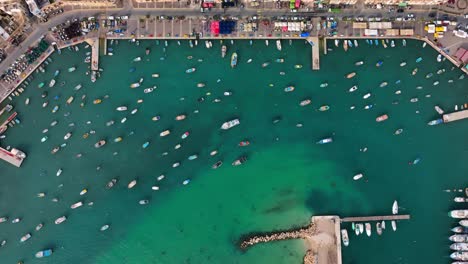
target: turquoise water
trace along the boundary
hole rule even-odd
[[[362,41],[360,46],[345,53],[340,47],[321,57],[321,71],[310,71],[311,48],[299,40],[290,45],[284,41],[281,53],[261,40],[250,47],[246,40],[228,44],[228,56],[222,60],[218,41],[211,50],[200,47],[190,49],[186,43],[169,42],[167,49],[153,41],[142,41],[140,47],[123,41],[112,47],[115,55],[101,57],[102,76],[94,85],[85,74],[88,66],[82,62],[88,49],[81,46],[79,52],[64,51],[62,55],[54,54],[45,74],[36,74],[25,93],[14,102],[22,124],[8,130],[0,146],[15,146],[29,155],[20,170],[1,162],[0,212],[11,219],[18,217],[23,219],[19,224],[0,223],[0,239],[9,241],[0,251],[0,256],[5,263],[23,260],[27,263],[300,263],[305,252],[303,241],[287,241],[256,246],[246,252],[239,251],[236,244],[244,234],[306,225],[312,215],[333,214],[344,216],[389,214],[393,200],[398,199],[401,213],[411,214],[412,220],[399,223],[397,233],[388,229],[382,236],[356,237],[350,233],[351,245],[343,250],[344,263],[448,263],[449,229],[456,223],[447,217],[447,212],[455,207],[452,200],[455,195],[444,190],[464,187],[468,165],[464,162],[467,152],[466,134],[468,123],[464,121],[432,127],[425,124],[436,117],[435,104],[450,112],[454,105],[467,102],[467,80],[457,80],[461,72],[446,61],[437,64],[435,51],[415,41],[408,41],[408,46],[395,48],[369,47]],[[56,68],[62,70],[55,87],[36,88],[41,81],[49,82]],[[54,155],[49,154],[53,147],[64,143],[63,136],[70,130],[74,134],[65,147]],[[219,129],[222,123],[236,117],[242,124],[225,132]],[[34,253],[45,248],[54,248],[54,254],[46,259],[34,259]],[[239,54],[239,66],[233,70],[229,65],[229,57],[234,50]],[[235,168],[229,164],[241,155],[249,157],[246,164]],[[316,140],[333,135],[334,143],[317,146]],[[43,109],[40,94],[48,90],[49,107]],[[72,210],[69,205],[81,200],[92,205]],[[105,185],[112,178],[119,178],[116,188],[106,190]],[[19,243],[19,237],[30,231],[33,237],[25,243]],[[387,113],[390,117],[386,122],[376,123],[375,117]],[[99,139],[106,139],[108,144],[97,150],[93,146]],[[53,220],[65,214],[69,220],[56,226]],[[141,88],[130,89],[129,85],[144,77]],[[210,166],[220,159],[225,165],[214,171]],[[40,142],[44,128],[49,128],[48,141]],[[313,100],[311,105],[300,107],[299,102],[307,98]],[[293,93],[282,92],[288,84],[297,87]],[[144,94],[143,88],[158,86],[154,93]],[[129,112],[116,112],[116,106],[127,105]],[[352,176],[361,172],[366,176],[359,181],[353,181]],[[169,136],[161,138],[158,133],[166,129],[172,130]],[[245,148],[236,145],[244,139],[252,143]],[[358,72],[355,78],[346,80],[345,75],[353,71]],[[33,228],[41,221],[45,227],[37,233]],[[127,184],[135,178],[139,183],[129,190]],[[140,199],[150,199],[149,206],[138,205]],[[331,106],[327,113],[316,110],[323,105]],[[73,65],[77,66],[76,73],[67,73],[66,69]],[[188,116],[184,121],[174,121],[180,113]],[[99,228],[105,224],[111,225],[109,230],[100,233]],[[50,113],[54,104],[61,106],[57,114]],[[408,162],[421,157],[421,162],[413,167]],[[401,136],[392,135],[397,128],[405,129]],[[70,106],[64,102],[72,95],[76,98]],[[185,69],[197,67],[196,73],[186,74]],[[79,82],[84,86],[79,92],[72,90]],[[97,131],[86,139],[81,136],[91,130]],[[354,84],[360,88],[354,93],[347,92]],[[447,70],[441,76],[435,73],[440,67]],[[81,96],[85,94],[85,107],[80,108]],[[186,130],[191,134],[186,140],[180,137]],[[215,148],[219,153],[214,158],[208,154]],[[373,93],[368,100],[361,99],[366,92]],[[157,114],[162,117],[157,123],[150,119]],[[38,192],[46,192],[46,198],[36,198]],[[100,105],[91,103],[96,98],[104,99]],[[353,66],[359,60],[366,61],[362,67]],[[275,63],[274,58],[285,58],[285,63]],[[379,59],[385,62],[380,68],[374,66]],[[198,159],[190,161],[186,158],[197,153]],[[151,55],[145,56],[145,47],[151,47]],[[428,72],[435,72],[431,79],[423,78]],[[272,62],[265,69],[259,65],[266,61]],[[60,177],[54,176],[60,167],[64,170]],[[78,195],[83,188],[89,189],[85,196]],[[118,135],[124,139],[119,143],[112,142]],[[26,97],[32,98],[29,107],[24,104]],[[191,184],[184,186],[181,181],[190,178]],[[143,57],[142,62],[131,62],[137,56]],[[362,109],[367,103],[375,106],[369,110]],[[114,126],[106,127],[108,120],[115,120]],[[145,150],[141,147],[146,140],[151,143]],[[415,77],[410,74],[416,66],[419,70]],[[233,96],[223,97],[224,91],[231,91]],[[378,87],[383,80],[390,84],[386,87]],[[207,83],[204,88],[196,88],[199,82]],[[409,64],[405,67],[398,66],[404,59]],[[303,64],[303,69],[294,69],[294,64]],[[151,78],[151,73],[159,73],[161,78]],[[58,126],[50,127],[52,120],[58,120]],[[155,179],[162,174],[167,177],[159,182]],[[425,58],[421,63],[414,62],[418,56]],[[153,185],[159,185],[160,191],[150,190]],[[171,168],[174,162],[182,163],[178,168]],[[414,97],[420,98],[416,104],[409,101]],[[129,113],[134,108],[139,110],[134,116]],[[205,102],[197,102],[200,96],[205,96]],[[329,84],[325,89],[318,86],[325,82]],[[279,117],[281,121],[274,125],[272,120]],[[182,147],[175,151],[174,146],[180,143]],[[137,71],[128,73],[132,66]],[[55,196],[60,202],[51,202]],[[368,147],[367,153],[359,150]]]

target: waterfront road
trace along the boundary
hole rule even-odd
[[[34,29],[22,43],[8,54],[7,58],[0,64],[0,73],[3,73],[19,56],[27,51],[31,45],[37,42],[38,39],[48,33],[49,29],[60,24],[72,19],[92,16],[96,17],[102,14],[107,15],[120,16],[124,15],[133,16],[173,16],[200,17],[218,15],[240,16],[244,17],[256,15],[263,17],[286,16],[304,16],[309,17],[332,16],[339,18],[350,16],[360,16],[381,15],[384,19],[395,15],[382,10],[370,9],[356,9],[352,8],[343,10],[340,14],[305,12],[292,13],[287,9],[246,9],[232,8],[224,10],[222,9],[214,9],[205,13],[201,13],[199,9],[188,8],[166,9],[157,9],[135,8],[128,2],[124,1],[125,3],[122,8],[110,8],[74,10],[68,11],[50,19],[47,22],[35,25]],[[410,11],[415,14],[419,18],[427,17],[429,10],[425,9],[414,9]]]

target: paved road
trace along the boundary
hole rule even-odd
[[[148,15],[153,16],[158,16],[162,15],[169,16],[199,16],[203,15],[210,16],[216,15],[247,16],[260,15],[268,17],[277,16],[284,16],[297,15],[311,17],[330,15],[329,13],[318,13],[304,12],[292,13],[285,9],[243,9],[233,8],[225,10],[220,9],[216,9],[202,14],[198,9],[188,8],[166,9],[154,9],[134,8],[129,2],[125,1],[123,8],[103,9],[97,9],[75,10],[69,11],[50,19],[48,22],[37,25],[34,30],[21,45],[8,55],[8,56],[0,65],[0,73],[4,72],[12,63],[42,36],[47,33],[50,28],[75,18],[94,16],[101,14],[119,16],[123,15],[144,16]],[[344,9],[342,13],[331,15],[336,17],[353,16],[367,16],[381,14],[384,18],[397,15],[398,14],[385,12],[385,10],[367,9],[351,9]],[[425,17],[429,14],[429,9],[414,9],[410,11],[418,17]]]

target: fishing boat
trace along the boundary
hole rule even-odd
[[[381,224],[382,223],[378,222],[376,224],[376,230],[378,235],[382,235],[382,229]]]
[[[56,80],[54,79],[52,79],[49,84],[50,89],[51,88],[56,84]]]
[[[363,97],[363,99],[368,99],[371,95],[371,93],[366,93]]]
[[[406,66],[407,63],[405,62],[401,62],[400,65],[400,67],[402,67]]]
[[[301,69],[303,66],[301,64],[297,64],[293,66],[295,67],[293,68],[297,69]]]
[[[412,71],[412,75],[416,75],[417,71],[418,73],[418,68],[416,68]]]
[[[84,204],[82,203],[84,202],[80,201],[76,203],[75,203],[70,206],[71,209],[75,209],[80,207]]]
[[[145,94],[153,92],[155,88],[153,87],[149,87],[151,88],[146,88],[144,89],[144,93],[147,93]]]
[[[440,107],[436,105],[435,108],[435,109],[437,112],[437,113],[442,115],[443,113],[444,115],[444,112]]]
[[[295,87],[293,86],[289,86],[285,88],[284,87],[284,92],[290,92],[294,91]]]
[[[450,235],[449,240],[457,243],[461,243],[468,242],[468,234],[456,234],[451,236]]]
[[[327,105],[324,105],[320,107],[319,110],[320,111],[327,111],[331,108]]]
[[[150,143],[151,142],[146,141],[148,142],[146,142],[142,145],[142,149],[143,147],[144,149],[148,147]]]
[[[328,86],[328,83],[323,83],[319,85],[321,86],[319,87],[324,88]]]
[[[464,227],[468,227],[468,220],[461,220],[460,219],[459,224]],[[465,202],[468,202],[468,198],[465,198]]]
[[[348,49],[348,44],[347,40],[343,40],[343,48],[346,52]]]
[[[188,131],[186,132],[183,134],[182,133],[181,139],[183,139],[187,138],[190,134]]]
[[[358,180],[362,178],[364,176],[362,175],[364,174],[360,173],[358,174],[357,174],[353,176],[353,180]]]
[[[323,144],[332,143],[333,141],[333,140],[330,136],[329,138],[325,138],[320,140],[317,142],[315,143],[319,144]]]
[[[46,250],[38,251],[35,255],[36,258],[41,258],[51,256],[53,252],[52,253],[52,249],[44,249]]]
[[[67,220],[66,216],[61,216],[63,217],[60,217],[55,220],[55,224],[57,224],[57,225],[62,223]]]
[[[221,50],[221,56],[223,59],[226,55],[227,49],[226,45],[222,45]]]
[[[468,233],[468,228],[462,226],[458,226],[451,229],[451,231],[455,233]]]
[[[220,161],[216,162],[216,163],[212,165],[212,169],[216,169],[222,166],[223,163],[221,162],[223,161]]]
[[[109,189],[113,188],[117,182],[117,180],[118,179],[114,178],[112,179],[106,184],[106,188]]]
[[[280,51],[282,50],[281,41],[279,40],[276,41],[276,46],[279,52]]]
[[[26,241],[31,238],[31,234],[29,233],[27,233],[27,234],[21,237],[20,242],[22,243]]]
[[[306,99],[302,101],[301,101],[299,105],[301,106],[305,106],[310,104],[311,102],[311,100],[310,99]]]
[[[449,256],[453,259],[456,260],[464,261],[468,261],[468,252],[467,252],[458,251],[453,253]]]
[[[349,245],[349,240],[348,233],[346,229],[342,229],[341,232],[341,237],[344,245],[347,246]]]
[[[453,210],[449,212],[449,215],[451,218],[460,219],[468,218],[468,209],[464,209],[466,210]]]
[[[73,67],[68,68],[67,72],[68,71],[70,73],[75,71],[76,69],[77,68],[73,66]]]
[[[103,101],[100,99],[95,99],[93,102],[93,104],[99,104]]]
[[[132,83],[130,86],[130,88],[136,88],[140,86],[140,83],[138,82],[136,83]]]
[[[369,236],[370,238],[371,234],[371,227],[370,223],[365,223],[365,228],[367,236]]]
[[[38,231],[42,229],[43,225],[43,223],[41,223],[39,224],[35,227],[36,232],[37,231]]]
[[[429,123],[428,121],[428,125],[432,126],[434,125],[438,125],[443,123],[443,119],[441,118],[433,120],[432,119]]]
[[[237,65],[238,56],[236,52],[234,52],[231,57],[231,61],[230,64],[232,68],[236,67]]]
[[[384,114],[385,115],[382,115],[376,118],[376,122],[380,122],[384,121],[388,119],[388,115]]]
[[[142,60],[142,58],[141,57],[137,57],[133,59],[134,62],[138,62]]]
[[[362,61],[357,61],[355,64],[355,66],[360,66],[364,64],[364,62]]]
[[[110,226],[106,224],[107,225],[103,225],[100,229],[100,231],[104,231],[108,229]]]
[[[125,106],[120,106],[115,109],[118,111],[126,111],[127,109],[127,107]]]
[[[463,202],[468,202],[468,198],[462,197],[455,197],[454,200],[454,202],[460,203]]]
[[[416,63],[418,63],[422,61],[423,60],[422,57],[418,57],[416,60]]]
[[[468,243],[453,243],[450,247],[451,250],[462,251],[468,251]]]
[[[394,133],[394,135],[398,135],[402,133],[403,131],[403,129],[401,128],[399,129],[397,129]]]
[[[376,67],[379,67],[383,65],[383,61],[379,61],[376,63]]]
[[[170,130],[164,130],[164,131],[160,133],[161,138],[162,137],[166,136],[170,134]]]
[[[241,141],[238,145],[238,146],[242,147],[250,145],[250,142],[247,140],[243,140],[245,141]]]
[[[135,180],[133,180],[129,183],[127,187],[129,188],[127,189],[130,189],[134,187],[137,183],[137,182],[136,178]]]
[[[382,88],[387,86],[389,84],[386,82],[382,82],[379,86]]]
[[[159,78],[159,74],[158,73],[154,73],[150,76],[152,76],[152,78]]]
[[[348,74],[347,73],[346,78],[350,79],[354,77],[356,74],[355,72],[352,72]]]
[[[100,148],[106,144],[106,141],[105,140],[101,140],[97,142],[96,142],[94,146],[96,147],[94,148]]]
[[[392,206],[392,214],[398,214],[398,202],[395,200]]]
[[[190,68],[185,71],[187,73],[192,73],[196,71],[196,68]]]
[[[186,115],[182,115],[184,114],[176,116],[175,120],[180,121],[185,119],[186,117]]]

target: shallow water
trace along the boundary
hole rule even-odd
[[[139,47],[123,41],[113,47],[115,55],[101,57],[102,77],[93,85],[85,74],[84,45],[78,53],[66,50],[60,55],[54,54],[45,74],[38,74],[15,105],[22,123],[6,132],[7,136],[0,144],[4,147],[10,145],[25,151],[29,155],[20,170],[1,162],[0,213],[11,218],[22,217],[21,223],[0,223],[0,239],[8,239],[7,245],[0,249],[0,256],[7,264],[22,259],[33,263],[300,263],[305,250],[302,241],[289,241],[257,246],[245,252],[238,251],[236,244],[244,234],[306,225],[313,214],[335,214],[345,216],[389,214],[393,200],[398,199],[401,213],[411,213],[412,220],[399,223],[397,232],[386,230],[382,236],[356,237],[350,232],[350,246],[343,251],[344,263],[442,263],[448,260],[449,230],[455,223],[446,214],[456,206],[451,202],[455,195],[442,190],[462,187],[468,182],[464,174],[468,166],[463,160],[467,153],[466,133],[468,126],[466,121],[431,127],[425,124],[436,117],[435,104],[448,111],[467,101],[467,80],[458,80],[460,70],[452,70],[449,62],[436,63],[437,52],[410,40],[406,48],[369,47],[365,42],[345,53],[341,47],[321,57],[321,71],[310,71],[311,46],[295,40],[291,46],[284,42],[281,52],[259,40],[251,48],[247,41],[235,41],[235,45],[228,44],[228,56],[222,60],[218,41],[210,51],[201,45],[193,49],[170,41],[167,49],[153,41],[141,41]],[[55,87],[38,89],[37,85],[44,80],[48,83],[56,69],[62,70]],[[63,137],[69,130],[74,133],[67,146],[55,155],[49,154],[53,147],[64,142]],[[54,248],[52,257],[40,260],[34,259],[34,252],[45,248]],[[242,124],[225,132],[219,129],[222,123],[236,117]],[[233,70],[229,65],[229,57],[234,50],[239,54],[239,66]],[[248,162],[237,168],[229,164],[241,155],[248,155]],[[49,106],[43,110],[40,95],[44,89],[48,91]],[[315,145],[316,140],[333,135],[334,143],[326,145]],[[95,203],[73,210],[69,206],[80,200]],[[116,187],[106,191],[105,184],[112,178],[120,179]],[[30,231],[34,237],[24,243],[19,243],[19,237]],[[53,224],[54,219],[65,214],[69,219],[61,225]],[[390,116],[389,120],[377,124],[374,118],[385,113]],[[145,80],[140,88],[129,89],[130,83],[137,82],[142,76]],[[98,150],[92,146],[101,138],[109,142]],[[48,141],[40,142],[44,128],[49,128]],[[210,166],[222,159],[225,165],[214,171]],[[358,182],[352,180],[352,176],[361,172],[366,176]],[[134,189],[127,189],[127,184],[135,178],[139,181]],[[300,107],[299,102],[307,98],[313,100],[311,105]],[[288,84],[297,87],[293,93],[282,92]],[[158,86],[154,93],[144,94],[143,88]],[[116,112],[116,106],[128,105],[128,112]],[[172,130],[169,136],[161,138],[158,133],[166,129]],[[352,70],[358,73],[352,80],[343,77]],[[187,115],[187,120],[175,121],[174,117],[183,113]],[[236,145],[244,139],[252,143],[245,148]],[[38,233],[33,229],[40,221],[46,224]],[[138,205],[139,199],[150,199],[149,206]],[[79,106],[83,93],[87,95],[85,108]],[[70,106],[64,103],[71,94],[76,98]],[[419,157],[423,160],[412,167],[407,163]],[[323,105],[331,106],[327,113],[316,110]],[[74,74],[65,72],[72,65],[78,66]],[[99,227],[110,223],[110,230],[100,232]],[[405,128],[400,136],[392,135],[397,128]],[[186,74],[185,69],[197,67],[196,73]],[[84,86],[79,92],[72,90],[79,82]],[[352,85],[359,85],[355,93],[347,93]],[[91,104],[96,97],[104,100],[100,105]],[[47,192],[46,198],[35,198],[38,192]],[[447,69],[443,75],[434,74],[440,67]],[[97,131],[86,139],[81,136],[91,130]],[[179,137],[187,130],[191,134],[186,140]],[[208,155],[213,149],[220,151],[215,158]],[[60,104],[60,110],[52,115],[51,108]],[[357,60],[365,60],[364,66],[353,66]],[[155,114],[162,117],[157,123],[150,120]],[[373,93],[368,100],[361,99],[366,92]],[[416,77],[410,74],[415,67],[420,68]],[[114,143],[113,138],[123,136],[123,142]],[[375,62],[384,60],[384,65],[376,69]],[[286,60],[281,65],[273,60],[280,57]],[[186,158],[197,153],[198,159],[190,161]],[[152,53],[145,57],[145,48],[150,46]],[[435,72],[431,79],[423,78],[428,72]],[[29,106],[23,105],[26,97],[32,98]],[[409,103],[412,97],[419,97],[419,103]],[[78,195],[83,188],[89,188],[85,196]],[[181,185],[184,179],[192,179],[188,186]],[[60,167],[64,170],[60,177],[54,176]],[[234,93],[229,98],[222,95],[228,90]],[[142,62],[131,62],[137,56],[143,57]],[[398,66],[403,59],[409,63],[406,67]],[[271,62],[268,68],[261,68],[262,62]],[[378,86],[384,80],[390,84],[384,88]],[[54,120],[60,121],[54,128],[48,125]],[[106,127],[108,120],[115,120],[114,126]],[[161,173],[167,177],[160,182],[156,180]],[[304,64],[302,69],[294,69],[293,64]],[[145,141],[151,142],[147,149],[141,148]],[[171,168],[174,162],[181,162],[181,167]],[[199,82],[207,83],[204,88],[196,88]],[[151,78],[151,73],[160,73],[160,78]],[[330,83],[325,89],[318,86],[323,82]],[[414,62],[418,56],[425,58],[421,63]],[[152,185],[159,185],[160,191],[151,190]],[[362,109],[367,104],[375,105],[369,110]],[[275,125],[271,122],[278,117],[282,120]],[[139,110],[134,116],[129,113],[134,108]],[[202,96],[206,99],[201,104],[196,100]],[[436,80],[441,81],[437,87],[431,84]],[[50,200],[55,197],[60,200],[57,204]],[[173,150],[179,142],[183,148]],[[119,123],[124,116],[128,122]],[[132,66],[137,71],[128,73]],[[60,100],[51,99],[60,94]],[[393,94],[401,89],[402,95]]]

